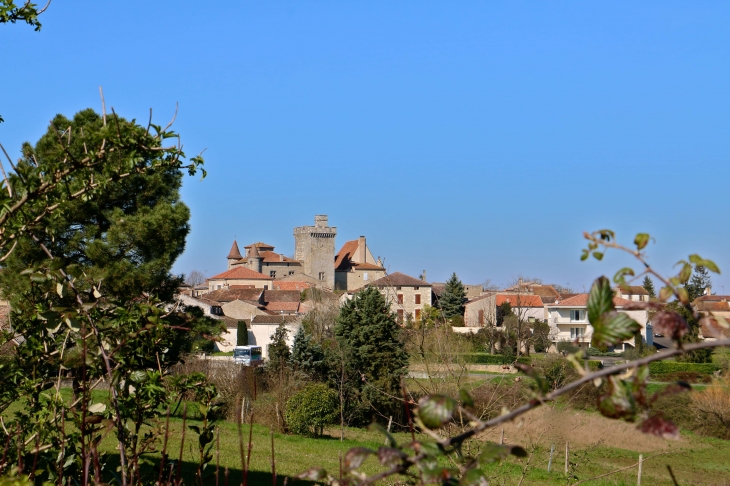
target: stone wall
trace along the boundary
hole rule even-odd
[[[414,287],[405,286],[401,287],[385,287],[379,289],[389,304],[392,312],[396,313],[399,318],[405,320],[409,318],[415,320],[420,319],[420,314],[425,305],[432,306],[431,296],[432,294],[430,286]],[[420,303],[416,303],[416,296],[420,295]],[[399,302],[399,294],[402,298]]]
[[[301,261],[304,273],[324,282],[328,288],[333,289],[335,284],[334,266],[336,227],[329,227],[327,215],[317,215],[315,219],[315,226],[304,226],[294,228],[295,246],[295,259]]]
[[[483,327],[488,326],[491,324],[496,324],[496,295],[492,294],[467,303],[465,307],[465,314],[464,318],[466,327]],[[480,313],[482,317],[482,322],[480,322]]]

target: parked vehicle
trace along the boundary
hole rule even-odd
[[[262,355],[262,350],[261,346],[250,346],[236,346],[233,351],[233,359],[234,363],[241,364],[248,366],[257,366],[263,362]]]

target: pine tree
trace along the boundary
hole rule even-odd
[[[692,302],[697,298],[703,295],[708,287],[711,287],[712,283],[711,278],[706,268],[703,266],[698,265],[695,268],[692,276],[687,284],[685,284],[685,288],[689,296],[689,301]]]
[[[277,370],[280,366],[285,366],[289,363],[291,356],[291,351],[287,342],[287,339],[289,331],[282,322],[277,328],[268,347],[268,365],[270,369]]]
[[[647,274],[644,279],[642,284],[643,288],[647,291],[650,297],[651,298],[655,298],[656,296],[655,288],[654,287],[653,282]]]
[[[370,287],[360,292],[353,299],[342,306],[335,328],[335,335],[342,353],[334,358],[344,360],[346,379],[343,389],[349,422],[358,425],[366,424],[375,419],[382,420],[383,416],[391,415],[398,417],[403,406],[393,397],[401,397],[401,378],[407,374],[408,358],[401,336],[401,328],[381,293],[375,288]]]
[[[463,316],[465,309],[464,305],[466,300],[464,286],[455,273],[453,273],[451,277],[447,282],[439,300],[439,306],[442,310],[446,319],[449,319],[456,316]]]
[[[304,326],[300,326],[294,338],[290,360],[292,365],[295,369],[303,372],[314,378],[323,378],[325,371],[325,355],[320,344],[313,341],[312,336],[306,332]]]
[[[248,345],[248,332],[246,322],[240,319],[237,323],[237,346],[244,346]]]

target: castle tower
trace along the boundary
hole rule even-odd
[[[243,258],[241,254],[238,246],[236,240],[234,240],[233,244],[227,258],[228,265],[228,269],[231,269],[235,263],[237,261]]]
[[[251,248],[248,254],[248,268],[261,274],[262,268],[262,257],[261,257],[256,244],[254,244]]]
[[[334,289],[334,269],[336,227],[328,227],[328,215],[315,215],[315,226],[303,226],[294,228],[295,246],[294,258],[302,262],[303,273],[322,281],[327,288]]]

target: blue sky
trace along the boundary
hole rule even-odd
[[[166,122],[180,103],[176,127],[189,154],[205,149],[208,179],[186,178],[182,196],[193,212],[186,252],[175,265],[176,272],[203,271],[210,276],[225,269],[225,257],[235,236],[243,245],[261,239],[288,255],[293,252],[292,227],[312,223],[314,214],[326,214],[338,229],[337,246],[364,234],[373,253],[384,257],[387,268],[416,276],[426,268],[430,280],[443,281],[454,271],[467,283],[506,283],[522,273],[583,290],[599,274],[610,274],[630,261],[611,253],[601,262],[579,262],[583,231],[609,227],[629,244],[638,231],[650,232],[657,240],[649,248],[652,262],[663,271],[695,251],[730,271],[727,186],[730,182],[730,4],[726,2],[328,2],[54,1],[43,17],[41,33],[23,25],[0,27],[0,71],[2,78],[0,141],[17,157],[21,141],[36,141],[56,112],[70,115],[85,107],[99,108],[98,87],[103,86],[106,99],[122,116],[146,120],[151,106],[158,122]],[[730,293],[730,281],[723,275],[714,277],[716,291]]]

